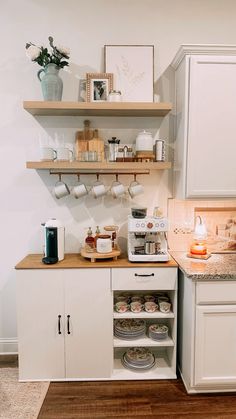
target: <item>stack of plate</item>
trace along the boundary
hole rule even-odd
[[[168,336],[168,328],[166,325],[162,324],[152,324],[151,326],[150,324],[148,331],[149,329],[149,337],[154,340],[162,340],[167,338]]]
[[[114,331],[115,336],[121,339],[130,340],[136,339],[140,337],[144,336],[146,329],[146,324],[144,320],[138,319],[118,319],[120,320],[115,320]]]
[[[155,357],[148,348],[140,347],[132,347],[134,348],[129,348],[127,352],[125,353],[124,354],[121,361],[124,367],[135,371],[145,371],[153,367],[155,363]]]

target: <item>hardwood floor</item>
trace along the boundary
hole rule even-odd
[[[39,414],[38,419],[109,419],[117,418],[124,419],[131,419],[135,418],[142,419],[156,418],[171,419],[236,419],[236,393],[220,394],[208,394],[188,395],[180,378],[176,380],[142,381],[71,382],[51,383],[47,394]],[[0,358],[0,368],[17,367],[17,356],[5,356]]]
[[[206,419],[219,418],[221,419],[236,418],[236,393],[220,394],[214,394],[188,395],[180,378],[176,380],[144,381],[91,382],[73,382],[51,383],[47,394],[39,415],[38,419],[90,419],[101,418],[105,419],[120,418],[126,419],[137,418],[147,418],[182,419],[194,418]]]

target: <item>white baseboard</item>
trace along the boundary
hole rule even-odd
[[[0,355],[3,355],[8,354],[6,355],[18,354],[18,340],[15,338],[11,338],[3,339],[5,338],[0,338]]]

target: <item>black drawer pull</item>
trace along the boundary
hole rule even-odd
[[[60,336],[61,332],[61,315],[58,315],[58,333]]]
[[[71,333],[70,330],[70,315],[67,315],[67,333],[70,334]]]
[[[135,273],[135,276],[138,277],[147,277],[154,276],[154,273],[148,274],[139,274]]]

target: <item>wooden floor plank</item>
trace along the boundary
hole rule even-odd
[[[109,419],[134,419],[132,418],[145,419],[153,418],[162,419],[214,419],[236,419],[236,393],[220,394],[208,394],[188,395],[180,378],[176,380],[142,381],[91,382],[73,382],[51,383],[47,394],[39,415],[38,419],[94,419],[98,418]]]

